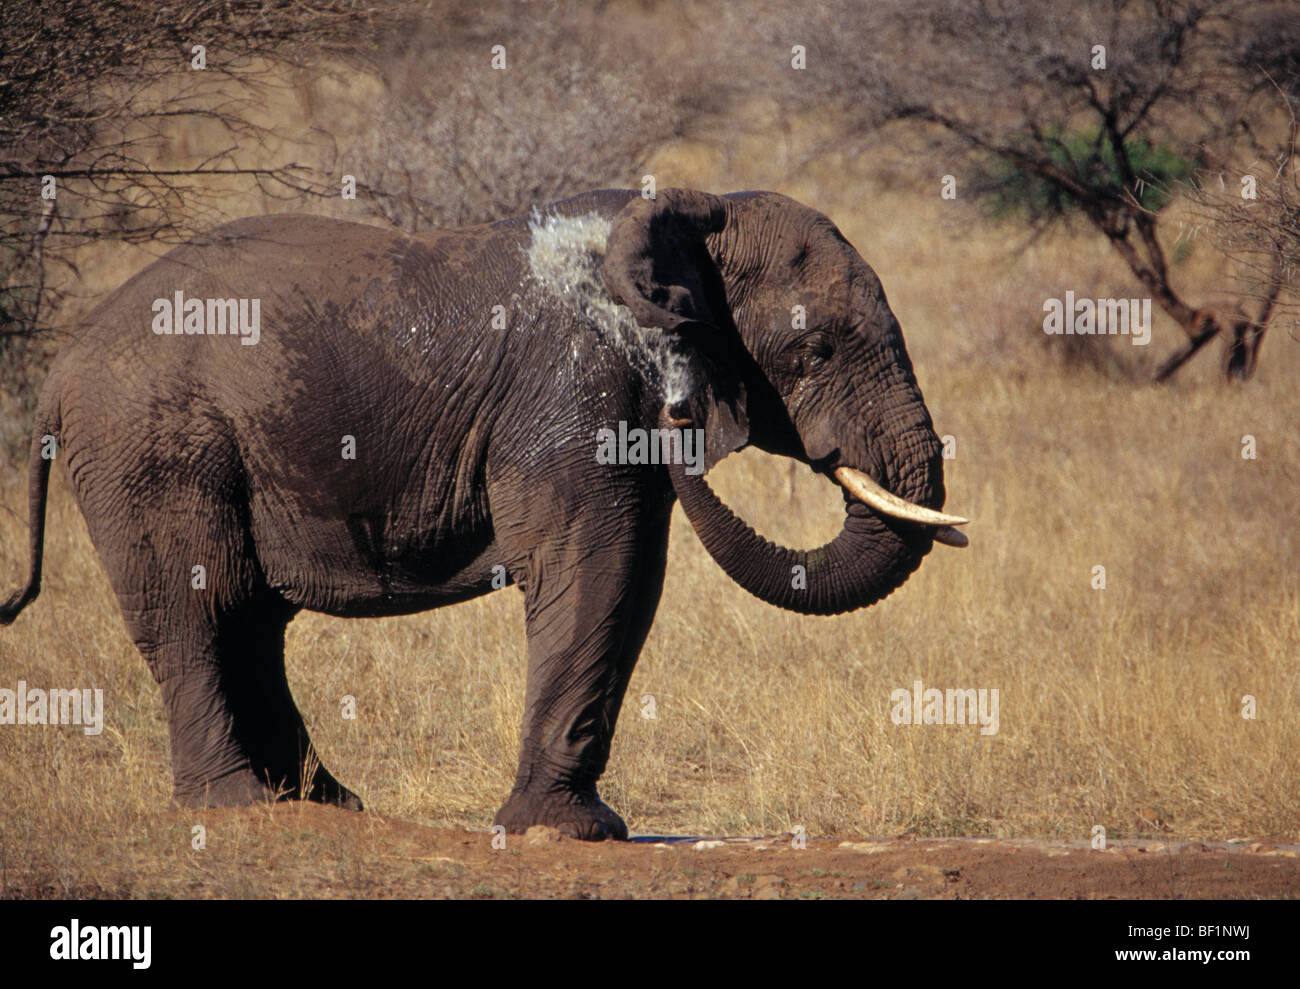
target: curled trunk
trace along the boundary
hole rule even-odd
[[[933,529],[882,516],[857,500],[847,500],[842,530],[831,542],[812,550],[791,550],[764,539],[717,498],[702,475],[688,475],[681,464],[669,464],[668,469],[681,506],[712,559],[738,584],[763,601],[800,614],[834,615],[873,604],[898,588],[919,565],[933,543]]]

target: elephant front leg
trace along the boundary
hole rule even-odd
[[[519,834],[536,825],[545,825],[582,840],[627,839],[627,828],[622,819],[599,798],[596,785],[605,768],[621,703],[660,596],[666,559],[667,519],[653,519],[640,536],[619,547],[571,547],[535,556],[526,596],[529,670],[519,766],[513,791],[493,822]]]

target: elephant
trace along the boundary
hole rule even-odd
[[[719,194],[674,188],[588,192],[503,221],[418,235],[320,216],[284,214],[235,220],[159,258],[100,303],[52,364],[38,401],[29,467],[30,567],[26,585],[0,607],[6,625],[39,593],[51,438],[131,636],[160,687],[168,723],[175,802],[192,808],[300,798],[360,810],[362,802],[318,760],[284,674],[285,626],[302,609],[351,618],[411,614],[519,585],[528,634],[525,706],[515,784],[494,819],[510,834],[541,824],[582,840],[627,839],[626,823],[597,794],[627,685],[661,598],[674,500],[722,571],[759,599],[803,615],[831,615],[871,605],[901,586],[937,541],[963,546],[962,518],[945,513],[942,453],[897,322],[875,273],[826,216],[774,191]],[[704,475],[719,459],[747,445],[801,462],[840,487],[846,506],[841,533],[823,547],[799,552],[764,540],[715,496]]]

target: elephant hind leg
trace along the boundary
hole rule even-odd
[[[169,729],[175,800],[185,806],[236,806],[271,799],[302,798],[360,809],[360,801],[321,766],[285,680],[284,635],[295,609],[265,582],[247,523],[247,511],[229,485],[208,474],[200,491],[180,489],[181,482],[158,484],[147,491],[98,488],[81,496],[90,533],[116,592],[127,628],[161,688]],[[118,505],[117,514],[100,508]]]
[[[160,683],[169,724],[176,801],[186,806],[237,806],[269,800],[306,799],[361,811],[361,801],[322,766],[287,683],[283,655],[285,631],[293,609],[267,592],[237,610],[224,614],[201,635],[153,648],[145,653]]]
[[[255,777],[280,799],[304,799],[361,811],[360,798],[343,786],[321,763],[290,691],[284,665],[284,636],[293,611],[278,599],[256,610],[249,620],[229,622],[217,639],[218,654],[222,657],[222,691],[233,716],[234,738],[248,758]]]

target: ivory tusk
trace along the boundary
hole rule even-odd
[[[887,491],[864,473],[847,467],[839,467],[834,472],[835,478],[849,493],[877,511],[890,516],[922,524],[945,527],[967,524],[969,520],[929,509],[909,502]],[[960,545],[965,545],[965,537],[954,530],[950,533],[942,533],[943,536],[959,536],[963,541]],[[940,532],[936,532],[935,538],[945,541]]]
[[[969,539],[960,531],[950,526],[941,526],[934,530],[933,537],[936,542],[959,548],[969,546]]]

